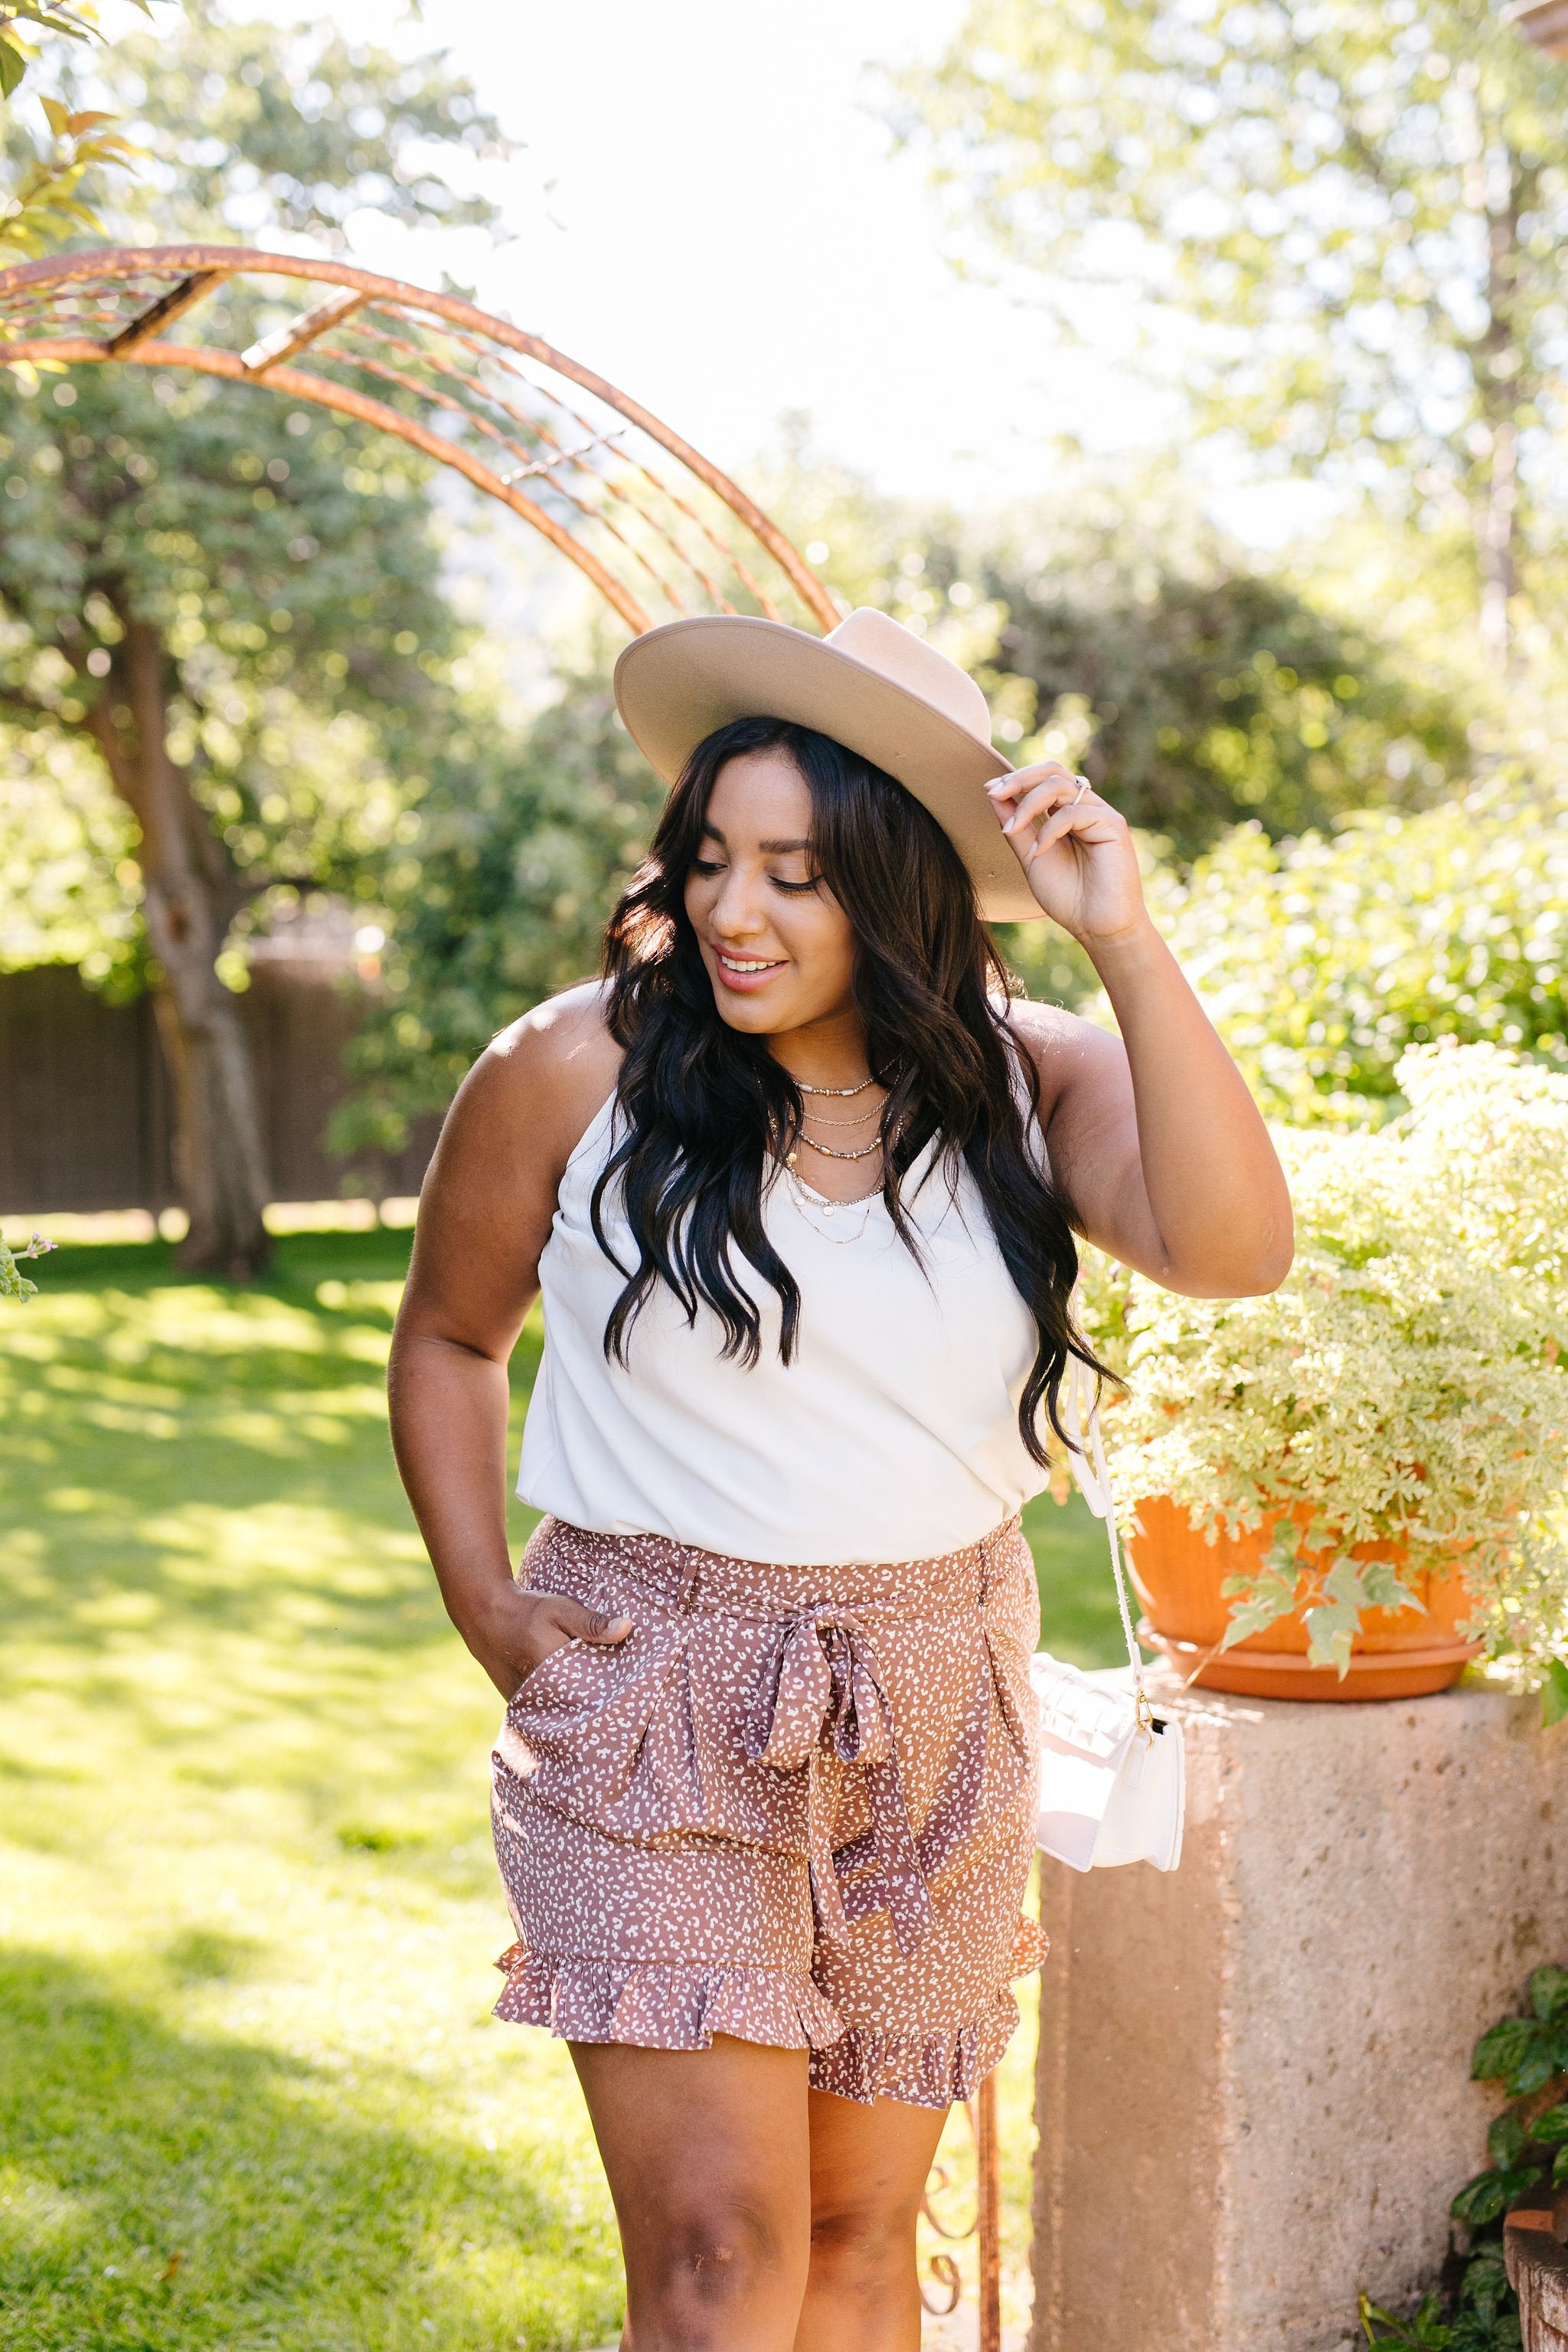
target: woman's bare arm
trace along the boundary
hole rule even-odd
[[[423,1190],[410,1272],[394,1337],[389,1374],[390,1423],[397,1465],[454,1623],[497,1687],[509,1697],[541,1658],[567,1639],[619,1640],[629,1629],[624,1620],[610,1625],[570,1599],[522,1594],[513,1582],[506,1534],[508,1362],[537,1289],[537,1271],[569,1154],[613,1088],[620,1055],[604,1027],[596,986],[555,998],[500,1034],[470,1071],[448,1114]]]
[[[1147,912],[1131,839],[1121,815],[1051,762],[1046,768],[1016,772],[990,789],[1038,900],[1085,948],[1100,976],[1121,1030],[1120,1039],[1049,1007],[1016,1006],[1013,1024],[1039,1068],[1047,1150],[1079,1228],[1090,1241],[1174,1291],[1199,1297],[1252,1296],[1279,1286],[1294,1254],[1291,1207],[1283,1171],[1247,1087]]]

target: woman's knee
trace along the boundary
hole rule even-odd
[[[742,2311],[750,2305],[803,2285],[801,2251],[767,2199],[716,2187],[710,2190],[683,2197],[666,2207],[656,2230],[642,2234],[645,2278],[666,2303],[693,2309]]]
[[[821,2279],[830,2276],[845,2288],[854,2285],[879,2286],[903,2275],[913,2255],[918,2203],[906,2198],[881,2199],[850,2195],[814,2205],[811,2230],[811,2263],[813,2273]]]

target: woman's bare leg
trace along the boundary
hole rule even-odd
[[[627,2318],[622,2352],[791,2352],[811,2258],[810,2151],[807,2114],[807,2053],[718,2037],[708,2051],[663,2051],[613,2044],[572,2044],[620,2227],[627,2281]]]
[[[921,2326],[914,2233],[921,2199],[947,2112],[881,2100],[872,2106],[815,2092],[809,2095],[811,2248],[809,2274],[793,2352],[918,2352]]]

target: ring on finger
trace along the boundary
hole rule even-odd
[[[1084,796],[1092,788],[1087,776],[1079,773],[1075,779],[1079,788],[1072,803],[1068,805],[1075,807],[1079,803]]]

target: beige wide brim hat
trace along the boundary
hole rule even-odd
[[[988,800],[985,785],[1013,766],[992,744],[985,698],[964,670],[877,608],[858,608],[822,639],[777,622],[739,615],[697,616],[657,627],[631,641],[616,662],[614,683],[617,707],[632,737],[658,773],[673,784],[697,744],[726,723],[751,717],[774,717],[824,733],[893,776],[934,816],[954,844],[975,885],[981,913],[989,921],[1038,920],[1042,914]]]

